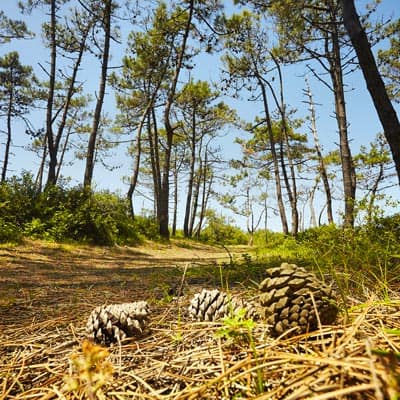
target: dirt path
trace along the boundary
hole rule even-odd
[[[167,295],[169,287],[179,282],[184,265],[208,265],[228,260],[229,256],[224,249],[195,243],[173,241],[169,244],[159,244],[149,243],[139,247],[117,247],[107,248],[53,244],[37,241],[31,241],[19,246],[0,246],[0,324],[13,325],[18,320],[20,324],[41,321],[53,316],[68,316],[70,320],[78,317],[96,305],[109,302],[128,302],[140,299],[159,300]],[[245,248],[232,249],[233,254],[245,253]]]

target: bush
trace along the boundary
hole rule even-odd
[[[209,211],[207,218],[207,226],[203,230],[200,235],[201,240],[209,243],[230,245],[234,245],[247,244],[249,240],[248,236],[239,228],[232,225],[230,223],[224,216],[217,216],[215,212]]]
[[[10,222],[5,221],[3,218],[0,218],[0,243],[17,243],[21,242],[23,236],[20,228],[16,225]]]
[[[135,216],[134,223],[133,221],[133,226],[136,232],[140,235],[150,240],[160,240],[159,227],[154,217],[150,216]]]
[[[26,221],[30,221],[34,216],[34,207],[38,194],[38,190],[36,185],[33,180],[32,175],[25,173],[20,178],[14,177],[0,184],[0,218],[4,221],[16,226],[21,229]]]
[[[392,230],[396,226],[397,216],[353,229],[343,229],[332,225],[311,229],[299,235],[298,240],[300,245],[309,249],[308,254],[310,265],[319,270],[322,274],[327,273],[334,277],[342,293],[350,294],[355,291],[363,292],[366,287],[385,294],[390,284],[398,279],[399,271],[398,255],[400,254],[400,243],[398,239],[398,230]]]
[[[38,191],[31,175],[25,174],[20,178],[12,178],[8,181],[0,185],[0,218],[2,225],[0,236],[4,240],[23,235],[34,238],[58,241],[73,241],[101,245],[125,244],[134,245],[141,241],[144,236],[153,239],[158,237],[158,228],[152,218],[141,217],[131,218],[127,201],[119,196],[106,191],[100,192],[93,192],[82,187],[67,188],[61,185],[48,187],[42,192]]]

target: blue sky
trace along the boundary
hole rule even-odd
[[[347,90],[346,99],[352,152],[356,155],[361,145],[367,145],[382,129],[360,71],[357,71],[346,77]],[[10,18],[25,19],[29,28],[38,34],[34,40],[14,41],[9,44],[0,46],[0,56],[12,50],[19,51],[22,64],[32,65],[38,76],[44,79],[43,73],[38,64],[46,65],[50,53],[41,43],[40,27],[46,17],[43,10],[35,11],[30,17],[22,16],[17,11],[17,0],[2,0],[0,7]],[[315,102],[321,105],[317,107],[318,125],[320,140],[325,152],[337,147],[338,138],[336,121],[333,115],[334,108],[333,97],[316,79],[309,76]],[[120,190],[124,194],[127,187],[122,181],[122,175],[129,175],[131,162],[124,147],[114,151],[108,162],[122,167],[110,172],[100,166],[96,166],[94,178],[95,184],[98,189]],[[297,109],[296,117],[305,118],[308,114],[303,91],[305,87],[304,77],[305,69],[304,64],[283,69],[287,104]],[[16,123],[15,127],[20,130],[14,138],[14,148],[10,166],[11,171],[9,175],[17,174],[24,169],[36,172],[40,161],[36,156],[20,147],[27,144],[26,136],[22,133],[22,126]],[[192,73],[195,78],[210,81],[217,81],[220,75],[218,55],[198,57],[195,69]],[[86,81],[86,89],[93,94],[98,88],[99,65],[92,60],[84,65],[80,78]],[[236,108],[241,117],[249,121],[262,112],[261,105],[227,98],[227,102]],[[382,0],[377,16],[381,15],[387,18],[391,16],[398,18],[400,13],[399,0]],[[238,146],[234,144],[234,136],[241,132],[231,131],[220,143],[223,148],[223,154],[228,158],[240,155]],[[80,184],[83,179],[84,165],[77,161],[63,173],[72,177],[72,184]],[[113,44],[111,65],[119,65],[126,44],[119,46]],[[105,110],[111,117],[114,113],[114,95],[111,88],[108,88]],[[36,129],[45,125],[44,113],[36,113],[32,121]],[[279,222],[273,218],[270,223],[272,228],[279,229]],[[3,138],[0,136],[0,161],[3,157]],[[130,26],[122,26],[123,37],[130,31]],[[367,2],[360,0],[355,5],[360,9]],[[300,130],[308,134],[307,123]],[[243,226],[243,221],[238,218],[238,224]],[[393,191],[397,195],[398,187]],[[182,79],[188,79],[183,74]]]

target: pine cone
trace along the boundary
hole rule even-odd
[[[142,335],[147,325],[149,317],[149,307],[147,302],[143,301],[138,302],[106,305],[99,306],[95,308],[90,315],[86,327],[87,331],[92,337],[95,342],[109,346],[112,342],[119,342],[128,337],[138,336]]]
[[[319,325],[318,318],[322,325],[327,324],[331,324],[335,321],[338,310],[332,289],[327,286],[312,273],[294,264],[283,263],[279,268],[273,268],[266,271],[268,276],[259,286],[261,292],[264,292],[260,296],[260,303],[263,309],[263,315],[271,326],[271,335],[278,336],[291,328],[295,328],[291,334],[300,334],[317,329]]]
[[[258,311],[252,303],[237,298],[216,289],[212,290],[203,289],[202,292],[196,294],[191,301],[188,310],[189,315],[195,320],[200,321],[216,321],[230,315],[234,314],[241,309],[246,309],[246,317],[256,319],[259,315]]]

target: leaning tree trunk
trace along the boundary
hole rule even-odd
[[[56,185],[57,150],[54,140],[53,131],[53,106],[55,86],[56,66],[56,59],[57,55],[56,50],[56,1],[52,0],[50,6],[51,7],[50,14],[50,25],[49,29],[50,35],[50,49],[51,53],[49,79],[49,85],[47,101],[46,118],[46,133],[49,158],[48,174],[46,186]]]
[[[343,81],[343,73],[341,63],[341,59],[337,28],[335,25],[331,33],[332,53],[328,59],[330,67],[330,71],[334,92],[336,117],[338,126],[340,141],[340,153],[342,168],[344,199],[344,226],[353,227],[354,223],[354,212],[356,189],[356,175],[349,144],[348,135],[346,110]]]
[[[13,99],[14,97],[13,93],[13,89],[11,89],[7,113],[7,136],[5,149],[4,156],[2,173],[1,178],[1,182],[4,182],[6,180],[6,176],[8,168],[8,163],[11,144],[12,130],[11,124],[12,114]]]
[[[326,165],[323,157],[319,140],[316,123],[316,119],[315,108],[313,98],[309,84],[307,78],[305,79],[307,87],[305,92],[308,98],[308,102],[310,114],[311,131],[314,139],[314,145],[318,160],[319,167],[318,168],[323,182],[326,198],[327,213],[328,223],[333,224],[332,198]]]
[[[177,154],[174,155],[173,171],[174,185],[173,206],[173,211],[172,232],[172,236],[176,236],[177,226],[177,222],[178,202],[179,192],[178,175],[178,171]]]
[[[93,118],[93,123],[89,139],[86,160],[86,166],[84,176],[84,186],[90,188],[92,184],[95,158],[95,153],[102,109],[104,100],[107,76],[111,35],[111,24],[112,0],[105,0],[103,28],[104,30],[104,42],[99,91]]]
[[[161,189],[161,178],[159,152],[158,140],[159,142],[157,121],[154,107],[152,107],[151,112],[148,117],[147,127],[148,131],[148,141],[153,182],[154,202],[154,216],[158,216],[159,202],[159,193]]]
[[[187,191],[185,212],[184,223],[183,228],[185,237],[189,237],[189,225],[191,208],[193,192],[193,187],[195,171],[196,155],[196,123],[195,112],[193,112],[192,123],[192,134],[190,146],[191,154],[190,163],[190,167],[188,183]]]
[[[158,213],[157,217],[159,225],[160,236],[168,240],[170,235],[169,228],[169,183],[170,163],[173,140],[174,132],[170,119],[172,106],[174,102],[179,76],[183,65],[183,61],[186,49],[186,45],[191,27],[194,8],[194,0],[190,0],[188,18],[183,36],[180,50],[177,57],[177,62],[172,81],[166,101],[164,111],[164,123],[166,134],[166,144],[164,156],[164,163],[158,202],[159,206],[157,212]]]
[[[297,204],[298,200],[296,178],[292,154],[289,141],[289,136],[286,112],[286,107],[284,99],[283,74],[282,76],[281,66],[277,58],[276,58],[271,51],[270,54],[277,68],[279,79],[280,98],[279,101],[273,87],[267,80],[266,82],[270,89],[279,111],[281,117],[283,140],[286,146],[286,155],[289,167],[290,175],[290,180],[286,171],[286,166],[284,160],[283,143],[281,140],[281,160],[282,170],[291,209],[291,232],[292,236],[296,236],[299,228],[299,216]]]
[[[283,201],[282,190],[280,179],[279,162],[275,146],[275,141],[272,128],[272,124],[269,111],[268,103],[265,86],[261,79],[259,79],[259,84],[261,89],[263,101],[265,115],[267,124],[267,128],[271,149],[271,153],[274,169],[275,183],[276,189],[276,193],[279,211],[282,225],[282,229],[284,234],[288,234],[289,232],[284,203]]]
[[[344,24],[355,50],[370,94],[384,130],[385,136],[390,147],[399,182],[400,184],[400,123],[397,115],[387,93],[384,83],[380,74],[366,34],[361,24],[354,5],[354,0],[341,0],[343,10]]]

